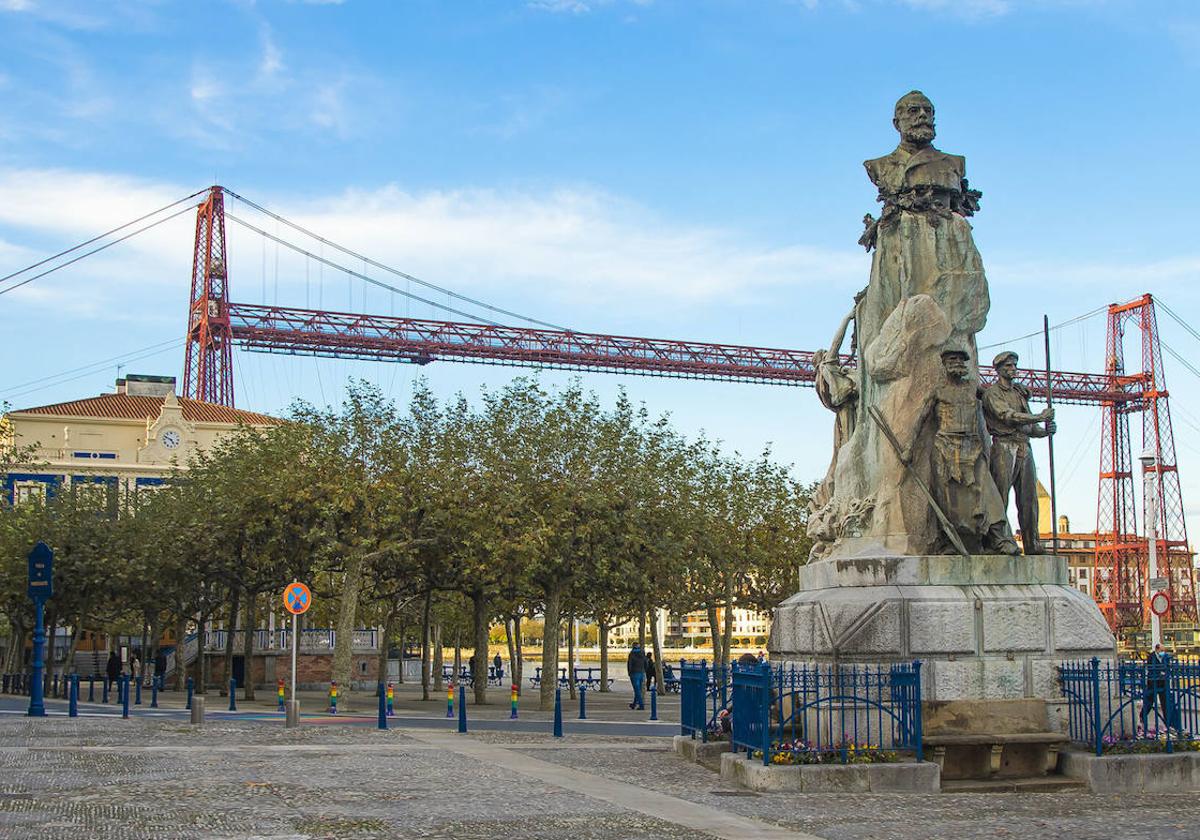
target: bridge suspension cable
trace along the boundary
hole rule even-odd
[[[448,296],[495,313],[556,330],[570,331],[568,328],[514,312],[450,290],[379,262],[351,249],[334,242],[246,198],[227,188],[222,188],[224,192],[232,198],[299,232],[349,256],[363,261],[364,265],[368,265]],[[385,284],[376,284],[402,294],[407,293]],[[439,307],[460,315],[465,314],[445,306]],[[495,323],[475,316],[465,315],[474,319],[488,323]],[[424,300],[412,295],[407,295],[417,300]],[[227,213],[227,218],[235,218]]]
[[[3,283],[106,238],[129,227],[151,218],[199,196],[207,190],[199,190],[153,211],[91,238],[72,247],[34,263],[0,278],[0,283]],[[99,248],[70,261],[24,281],[0,292],[2,294],[10,290],[61,268],[103,249]],[[151,225],[104,246],[105,248],[155,226]],[[192,204],[173,215],[179,215],[198,205]],[[168,219],[162,219],[157,224]]]

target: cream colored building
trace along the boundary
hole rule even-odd
[[[4,444],[35,448],[29,464],[12,469],[4,478],[3,495],[8,502],[18,504],[33,497],[43,497],[68,484],[84,484],[112,488],[122,497],[154,489],[177,467],[185,467],[192,453],[212,447],[219,438],[241,425],[262,428],[278,425],[281,421],[268,415],[177,397],[174,377],[131,375],[117,380],[115,393],[11,411],[4,416]]]
[[[679,615],[660,608],[655,611],[656,628],[664,644],[670,647],[692,644],[705,644],[711,640],[709,620],[707,610],[699,610]],[[770,629],[770,613],[735,607],[732,611],[732,637],[752,646],[764,646]],[[630,621],[613,630],[611,637],[613,643],[619,646],[629,644],[637,639],[638,626],[636,621]],[[718,619],[723,626],[725,619],[725,610],[721,607],[718,611]]]

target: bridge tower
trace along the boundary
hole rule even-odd
[[[1130,302],[1109,305],[1105,371],[1111,382],[1110,390],[1132,392],[1139,398],[1131,401],[1102,401],[1102,421],[1096,545],[1094,559],[1093,584],[1095,599],[1114,630],[1145,627],[1149,622],[1148,585],[1148,536],[1138,536],[1136,527],[1135,484],[1129,425],[1129,413],[1142,412],[1142,447],[1156,455],[1156,465],[1143,469],[1142,477],[1150,483],[1157,498],[1157,559],[1159,575],[1168,579],[1171,608],[1164,621],[1196,622],[1197,614],[1192,563],[1188,545],[1180,485],[1153,297],[1147,294]],[[1128,372],[1124,348],[1126,333],[1131,326],[1140,331],[1141,349],[1140,371]],[[1143,497],[1143,522],[1150,501]]]
[[[197,209],[193,269],[187,328],[184,372],[185,396],[201,401],[234,407],[232,344],[228,289],[225,218],[222,186],[212,186],[206,199]]]

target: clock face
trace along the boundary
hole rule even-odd
[[[181,444],[181,434],[176,430],[170,429],[163,432],[160,439],[163,446],[169,449],[175,449]]]

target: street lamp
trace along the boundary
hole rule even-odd
[[[1153,448],[1146,447],[1139,458],[1143,466],[1144,496],[1146,511],[1146,530],[1149,548],[1147,579],[1146,586],[1143,593],[1148,606],[1153,593],[1150,589],[1150,583],[1158,577],[1157,556],[1157,472],[1158,461],[1157,454]],[[1161,642],[1161,624],[1160,617],[1150,609],[1151,629],[1151,649]]]

